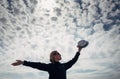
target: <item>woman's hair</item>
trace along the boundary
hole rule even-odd
[[[50,55],[50,62],[54,63],[55,61],[54,56],[55,54],[59,54],[59,52],[55,50],[51,52]]]

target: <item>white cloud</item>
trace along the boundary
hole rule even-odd
[[[118,79],[120,74],[119,71],[120,63],[119,59],[120,53],[119,55],[120,48],[119,41],[120,37],[119,34],[119,30],[120,28],[118,24],[114,24],[115,21],[120,21],[116,18],[113,19],[107,18],[109,12],[112,17],[118,16],[117,15],[119,14],[119,10],[117,8],[115,12],[112,11],[112,8],[114,8],[116,4],[111,2],[112,1],[94,0],[87,0],[81,1],[82,3],[82,10],[79,6],[79,4],[73,1],[68,1],[64,2],[64,0],[60,0],[58,1],[56,0],[57,3],[48,1],[49,2],[45,3],[44,2],[44,1],[41,2],[36,0],[36,2],[31,3],[29,0],[28,3],[29,8],[25,6],[24,2],[22,1],[17,1],[19,2],[14,1],[13,7],[12,5],[13,11],[13,13],[9,13],[11,12],[6,8],[8,5],[6,1],[2,1],[1,5],[0,6],[0,26],[1,24],[0,31],[0,69],[1,67],[0,72],[2,75],[1,74],[0,78],[5,79],[16,79],[16,77],[12,74],[16,73],[17,75],[17,79],[19,77],[24,79],[33,78],[39,79],[39,78],[43,79],[43,77],[48,78],[48,74],[45,72],[34,69],[27,67],[22,66],[14,67],[10,65],[13,62],[17,59],[35,61],[37,61],[49,63],[49,55],[52,50],[58,50],[62,55],[63,60],[60,62],[65,62],[71,59],[74,55],[77,50],[76,45],[79,40],[84,39],[88,40],[90,45],[86,48],[82,50],[81,55],[77,63],[69,70],[68,71],[68,79],[76,79],[73,77],[88,79]],[[105,24],[112,24],[112,25],[111,29],[107,31],[103,28]],[[16,13],[14,8],[18,9],[18,13]],[[47,6],[46,7],[42,6],[45,4]],[[46,4],[50,2],[50,5]],[[100,8],[100,12],[96,12],[99,10]],[[52,17],[54,17],[54,20],[52,20]],[[31,75],[30,77],[28,76]]]

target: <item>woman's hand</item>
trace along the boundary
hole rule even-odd
[[[17,61],[13,63],[10,65],[17,66],[23,64],[23,61],[19,60],[15,60]]]
[[[82,48],[77,46],[78,50],[78,52],[80,52]]]

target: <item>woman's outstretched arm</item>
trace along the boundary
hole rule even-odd
[[[22,65],[34,68],[45,71],[48,71],[49,69],[49,64],[47,64],[39,62],[33,62],[27,61],[15,60],[17,61],[13,63],[10,65],[17,66]]]
[[[20,60],[16,60],[16,62],[15,62],[10,65],[17,66],[22,65],[24,62]]]
[[[78,47],[78,51],[77,52],[73,58],[73,59],[69,61],[66,63],[64,63],[65,68],[66,70],[70,68],[70,66],[71,68],[73,64],[75,64],[79,57],[80,53],[82,49],[83,48]]]

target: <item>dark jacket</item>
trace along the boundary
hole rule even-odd
[[[49,74],[49,79],[66,79],[66,70],[70,68],[71,66],[72,68],[73,63],[74,65],[76,61],[77,61],[80,54],[78,51],[72,60],[71,60],[66,63],[62,63],[58,62],[52,63],[47,64],[39,62],[32,62],[24,61],[23,65],[33,67],[31,68],[36,68],[40,70],[47,71]]]

